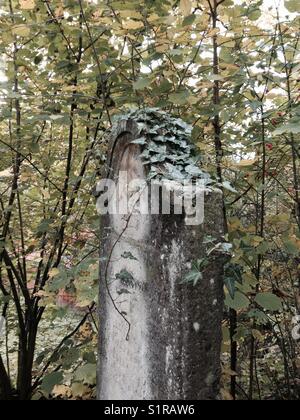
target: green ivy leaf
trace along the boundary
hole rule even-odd
[[[198,282],[198,281],[202,279],[203,277],[202,273],[200,272],[198,268],[194,267],[194,269],[193,269],[187,274],[186,275],[183,280],[182,283],[192,283],[195,287]]]
[[[120,280],[121,282],[127,286],[132,286],[134,283],[134,279],[131,273],[129,273],[126,269],[122,269],[119,273],[116,274],[116,279]]]
[[[131,252],[124,252],[121,256],[122,258],[127,259],[138,261],[139,260],[135,257],[133,255]]]

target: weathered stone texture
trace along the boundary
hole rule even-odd
[[[192,262],[199,258],[204,258],[206,251],[203,241],[205,236],[210,235],[222,241],[223,230],[222,199],[220,192],[211,192],[205,196],[205,215],[204,224],[200,226],[187,226],[183,215],[133,215],[126,229],[126,221],[120,216],[103,216],[101,221],[102,227],[100,295],[100,322],[98,388],[98,398],[103,399],[119,399],[123,400],[140,399],[217,399],[219,391],[220,369],[221,325],[223,309],[223,285],[222,276],[224,260],[220,254],[211,256],[209,264],[203,272],[203,278],[196,285],[182,284],[182,279],[190,271]],[[130,143],[137,135],[137,126],[132,120],[120,122],[112,137],[109,177],[115,180],[120,168],[133,171],[133,175],[146,176],[146,171],[139,157],[139,147]],[[131,274],[133,279],[115,279],[122,270]],[[123,252],[130,252],[136,259],[122,258]],[[117,311],[122,313],[130,323],[129,335],[127,323]]]

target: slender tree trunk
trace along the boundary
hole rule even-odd
[[[216,158],[216,164],[218,180],[222,186],[223,180],[222,160],[223,156],[223,146],[221,137],[222,131],[219,111],[215,116],[213,121],[214,129],[214,139]],[[235,339],[235,335],[237,330],[237,312],[231,308],[229,313],[231,352],[231,361],[230,366],[232,371],[236,372],[237,368],[237,356],[238,352],[237,343]],[[217,35],[213,35],[213,72],[217,77],[219,74],[219,56]],[[217,0],[213,0],[212,4],[209,0],[209,5],[211,10],[213,30],[217,28],[218,16],[218,6],[219,4]],[[214,81],[213,96],[214,106],[219,107],[221,103],[220,96],[220,82],[217,80]],[[224,227],[225,234],[228,234],[228,223],[226,205],[224,198],[223,201]],[[230,388],[233,399],[236,399],[236,379],[235,375],[231,375],[231,386]]]

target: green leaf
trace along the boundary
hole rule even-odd
[[[151,80],[147,78],[141,78],[139,79],[133,83],[133,88],[136,90],[142,90],[149,86],[151,84]]]
[[[209,81],[223,81],[224,79],[221,75],[213,74],[210,75],[208,75],[207,78]]]
[[[192,270],[188,273],[187,273],[181,282],[181,284],[186,283],[193,283],[193,287],[194,285],[195,287],[199,280],[203,278],[202,270],[206,267],[208,263],[208,259],[198,259],[197,261],[193,263],[192,268]]]
[[[278,135],[286,133],[291,133],[296,134],[300,133],[300,121],[296,122],[291,122],[287,124],[283,125],[279,127],[275,130],[273,132],[274,135]]]
[[[138,259],[137,258],[133,256],[131,252],[124,252],[121,256],[122,258],[127,259],[138,261]]]
[[[163,152],[163,154],[156,154],[150,157],[150,162],[153,163],[164,162],[166,160],[166,156]]]
[[[300,5],[299,0],[285,0],[284,3],[285,7],[288,11],[292,13],[300,11]]]
[[[64,289],[70,283],[71,279],[64,273],[60,273],[59,275],[55,276],[55,277],[51,282],[49,285],[49,291],[51,292],[55,292],[61,289]]]
[[[61,384],[63,380],[63,373],[61,372],[54,372],[45,376],[42,382],[41,386],[41,390],[47,392],[45,393],[50,394],[55,386]]]
[[[14,34],[18,36],[25,37],[26,37],[30,35],[30,27],[25,25],[26,24],[20,24],[22,25],[17,25],[12,28],[13,35]]]
[[[43,233],[47,233],[49,231],[50,227],[50,226],[53,222],[53,220],[51,219],[46,219],[42,221],[37,228],[37,233],[41,234]]]
[[[201,175],[203,173],[201,169],[195,165],[192,164],[185,166],[185,170],[189,175],[197,177]]]
[[[249,307],[250,303],[249,299],[243,294],[239,291],[235,293],[234,298],[230,297],[230,295],[227,295],[225,301],[225,303],[228,307],[233,309],[237,311],[238,310],[245,309]]]
[[[283,241],[285,249],[289,254],[296,256],[299,254],[299,250],[297,242],[296,242],[291,239],[286,239]]]
[[[119,274],[118,272],[116,275],[116,279],[120,280],[121,282],[127,286],[132,286],[134,283],[134,279],[131,273],[129,273],[126,269],[122,269]]]
[[[222,5],[223,7],[228,6],[233,6],[234,4],[233,0],[226,0],[222,2]]]
[[[256,295],[255,301],[256,303],[263,308],[269,311],[278,311],[282,309],[282,303],[281,299],[277,296],[271,293],[260,293]]]
[[[173,93],[169,95],[169,101],[177,105],[182,105],[188,102],[189,92],[185,90],[186,91],[176,92],[178,93]]]
[[[186,275],[183,280],[182,283],[192,283],[194,287],[198,282],[198,281],[202,279],[203,277],[202,273],[201,273],[196,267],[187,274]]]
[[[191,15],[185,17],[183,21],[182,26],[188,26],[193,24],[196,18],[196,15],[195,14],[191,14]]]
[[[171,178],[169,179],[178,180],[178,181],[186,179],[186,176],[182,173],[180,169],[179,169],[175,166],[169,163],[165,163],[165,167],[168,172],[168,176]]]
[[[82,383],[90,385],[94,385],[96,382],[96,364],[93,364],[89,363],[77,369],[77,370],[75,374],[75,380]]]
[[[258,20],[261,16],[261,11],[258,9],[252,11],[248,14],[248,18],[252,21],[254,21]]]
[[[247,315],[251,320],[251,318],[255,319],[258,324],[264,325],[268,324],[269,320],[266,314],[262,311],[258,309],[252,309],[254,310],[250,310]]]
[[[236,290],[236,284],[241,284],[243,283],[242,276],[242,270],[241,266],[232,263],[228,263],[224,268],[224,282],[227,289],[229,293],[231,298],[234,299],[235,294]]]
[[[231,277],[226,277],[224,280],[225,285],[228,291],[231,298],[231,299],[235,299],[234,298],[236,291],[235,279]]]

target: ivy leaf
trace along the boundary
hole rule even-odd
[[[203,173],[201,169],[200,168],[196,166],[191,164],[192,165],[187,165],[185,168],[185,170],[189,175],[194,176],[196,177],[201,175]]]
[[[191,271],[187,273],[181,283],[181,284],[186,283],[192,283],[194,287],[195,285],[196,287],[197,282],[203,278],[202,270],[208,265],[208,260],[206,259],[198,259],[197,261],[193,263]]]
[[[231,298],[231,299],[235,299],[234,298],[236,291],[235,279],[231,277],[226,277],[224,280],[225,285],[228,291]]]
[[[196,287],[197,282],[203,278],[203,276],[202,274],[196,266],[194,266],[194,268],[187,274],[185,276],[182,282],[183,283],[192,283],[194,287],[195,285]]]
[[[166,155],[164,154],[156,154],[152,156],[151,156],[150,160],[152,164],[153,163],[164,162],[166,159]]]
[[[142,137],[138,138],[132,141],[131,144],[144,145],[145,145],[147,141],[146,137]]]
[[[272,293],[258,293],[255,299],[255,302],[264,309],[274,312],[276,311],[280,311],[282,308],[282,302],[280,298]]]
[[[171,179],[176,180],[182,180],[186,179],[186,176],[180,171],[182,170],[178,169],[179,168],[169,163],[165,163],[165,167],[168,172],[168,175]]]
[[[121,256],[122,258],[127,259],[138,261],[138,259],[137,258],[133,256],[131,252],[124,252]]]
[[[132,286],[134,283],[134,279],[131,273],[129,273],[126,269],[122,269],[119,273],[116,274],[116,279],[120,280],[122,284],[124,284],[127,286]]]

